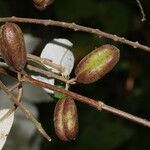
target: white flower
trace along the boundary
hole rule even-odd
[[[74,56],[72,52],[71,53],[70,49],[72,46],[73,45],[69,40],[65,39],[53,39],[52,41],[45,46],[41,54],[41,58],[46,58],[52,60],[53,63],[58,64],[66,68],[68,72],[68,74],[70,74],[73,68],[74,64]],[[60,73],[55,69],[53,69],[51,67],[47,66],[48,67],[52,69],[52,71],[58,73]]]
[[[74,64],[74,56],[70,49],[73,45],[70,41],[66,39],[61,39],[61,38],[59,39],[54,39],[46,45],[41,53],[40,57],[42,58],[46,58],[50,60],[52,60],[53,63],[63,66],[65,68],[66,68],[68,76],[70,74],[73,68]],[[41,81],[54,85],[54,79],[50,79],[45,77],[37,76],[33,76],[32,74],[32,77]],[[52,70],[52,72],[57,73],[59,73],[59,71],[49,66],[45,65],[48,68]],[[43,88],[46,92],[51,94],[55,92],[54,91],[44,88]]]
[[[9,134],[9,133],[14,121],[14,112],[2,121],[0,123],[0,150],[2,149],[6,141],[7,137]],[[10,109],[4,109],[0,110],[0,118],[4,116],[9,110]]]

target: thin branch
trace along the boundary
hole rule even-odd
[[[53,73],[54,72],[47,71],[36,67],[31,65],[27,64],[26,68],[31,71],[33,71],[44,75],[50,78],[53,78],[61,81],[66,83],[73,84],[75,83],[71,81],[73,80],[71,79],[69,80],[63,77]]]
[[[10,87],[9,88],[9,92],[11,92],[20,86],[20,82],[17,82],[17,83],[13,85]],[[5,74],[6,74],[6,73],[5,72]]]
[[[50,78],[53,78],[59,80],[68,84],[75,84],[76,79],[75,78],[71,79],[65,78],[66,77],[65,74],[67,72],[65,68],[60,65],[53,63],[51,60],[39,57],[28,53],[27,56],[28,60],[32,60],[34,62],[40,63],[42,65],[44,64],[49,66],[55,69],[60,71],[63,76],[58,75],[52,72],[42,69],[39,68],[29,64],[26,65],[26,67],[28,70],[36,72],[44,75]],[[0,72],[6,72],[6,70],[1,67],[0,70]],[[7,67],[7,66],[8,65],[4,66]],[[8,72],[10,71],[8,70],[7,70]],[[1,57],[1,53],[0,55]],[[15,88],[14,86],[13,88]]]
[[[40,123],[35,119],[34,115],[23,106],[19,103],[21,102],[18,102],[17,98],[11,93],[10,93],[8,88],[1,82],[3,81],[0,81],[0,88],[8,95],[6,96],[10,96],[8,97],[20,108],[23,113],[25,113],[26,117],[32,121],[32,122],[40,133],[49,141],[51,141],[51,138],[50,138],[42,127]]]
[[[19,71],[17,74],[17,78],[19,79],[19,82],[18,82],[10,87],[9,89],[8,87],[8,90],[10,93],[14,91],[12,90],[16,90],[14,89],[18,88],[18,95],[16,99],[18,102],[22,102],[21,101],[23,94],[23,87],[21,82],[20,82],[21,77],[20,79],[21,75]],[[1,122],[7,118],[17,109],[17,105],[15,103],[14,106],[7,111],[0,119],[0,123]],[[7,74],[8,73],[7,70],[1,67],[0,70],[0,74]]]
[[[140,9],[140,10],[142,17],[141,21],[143,22],[147,20],[146,19],[145,15],[144,10],[140,1],[141,0],[136,0],[137,3]]]
[[[51,60],[44,58],[39,57],[28,53],[27,56],[28,60],[33,60],[31,61],[35,60],[33,61],[38,62],[43,65],[44,64],[49,66],[55,69],[60,71],[62,73],[66,72],[66,69],[60,65],[53,63]]]
[[[81,102],[89,105],[99,110],[104,110],[108,112],[110,112],[123,118],[125,118],[129,120],[137,123],[147,127],[150,127],[150,121],[146,120],[130,114],[126,112],[120,110],[112,107],[105,104],[101,101],[99,101],[86,97],[70,91],[66,90],[62,88],[60,88],[56,86],[49,84],[46,83],[38,80],[36,80],[28,76],[24,75],[23,74],[21,81],[23,82],[27,82],[34,85],[50,89],[54,91],[62,93],[66,95],[70,96],[76,100],[80,101]],[[3,68],[1,73],[6,74],[8,74],[8,70]],[[14,77],[16,77],[15,75]]]
[[[18,106],[15,104],[14,105],[14,106],[7,111],[0,119],[0,123],[1,122],[5,119],[9,117],[15,110],[16,112],[16,110]],[[18,87],[18,95],[16,99],[20,104],[23,94],[23,89],[22,85],[19,84]],[[10,88],[9,91],[10,93]],[[15,85],[16,85],[16,84],[15,83]],[[12,91],[12,90],[11,89],[11,91]]]
[[[126,44],[132,46],[133,48],[137,48],[150,52],[150,47],[140,44],[138,41],[134,42],[124,38],[125,37],[119,37],[119,36],[104,32],[98,29],[96,29],[75,24],[76,23],[70,23],[58,21],[53,20],[49,19],[37,19],[27,18],[11,17],[7,17],[5,18],[0,18],[0,22],[15,22],[26,23],[39,24],[47,26],[49,25],[50,26],[56,26],[70,29],[75,31],[79,31],[86,32],[92,34],[94,34],[100,37],[103,37],[114,40],[114,41],[118,41],[118,42]]]
[[[101,101],[97,101],[93,99],[86,97],[70,91],[68,91],[62,88],[60,88],[56,86],[42,82],[43,81],[36,80],[28,76],[24,75],[23,74],[22,81],[27,82],[34,85],[46,88],[53,90],[57,92],[59,92],[72,97],[73,99],[74,97],[74,99],[87,104],[98,109],[99,110],[104,110],[108,112],[110,112],[123,118],[125,118],[129,120],[137,123],[150,128],[150,121],[146,120],[130,114],[126,112],[122,111],[112,107],[105,104]]]

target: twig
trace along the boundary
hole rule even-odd
[[[34,85],[46,88],[62,93],[70,96],[77,100],[87,104],[98,109],[99,110],[104,110],[110,112],[119,116],[123,118],[125,118],[132,121],[145,126],[150,127],[150,121],[140,118],[125,112],[112,107],[105,104],[101,101],[97,101],[93,99],[86,97],[70,91],[68,91],[62,88],[60,88],[56,86],[45,83],[41,81],[36,80],[28,76],[24,75],[21,80],[23,82],[27,82]],[[8,73],[7,68],[6,71],[1,72],[5,74]]]
[[[23,113],[25,113],[26,117],[31,120],[39,132],[49,141],[51,141],[51,138],[50,138],[42,127],[40,123],[35,119],[34,115],[23,106],[19,103],[21,102],[18,102],[16,97],[13,97],[15,96],[11,93],[10,93],[8,88],[0,81],[0,86],[3,90],[15,104],[20,108]]]
[[[140,10],[142,17],[141,21],[143,22],[147,20],[146,19],[145,15],[144,10],[140,1],[141,0],[136,0],[137,3],[140,9]]]
[[[140,44],[138,41],[134,42],[126,39],[123,37],[119,37],[119,36],[104,32],[98,29],[96,29],[92,28],[79,25],[78,25],[74,23],[70,23],[58,21],[56,21],[49,19],[39,19],[25,18],[13,17],[15,16],[12,17],[0,18],[0,22],[17,22],[26,23],[39,24],[47,26],[49,25],[52,26],[56,26],[70,29],[76,31],[80,31],[89,33],[97,35],[100,37],[103,37],[114,40],[114,41],[118,41],[118,42],[126,44],[132,46],[133,48],[137,48],[150,52],[150,47]]]
[[[17,78],[19,82],[18,82],[9,89],[7,90],[10,92],[11,92],[16,88],[18,88],[18,94],[17,98],[16,98],[19,103],[20,103],[23,96],[23,88],[21,80],[20,82],[21,77],[21,73],[19,72],[17,72]],[[1,122],[5,119],[9,117],[17,108],[18,107],[15,103],[14,106],[7,111],[0,119],[0,123]]]
[[[20,86],[20,82],[17,82],[17,83],[13,85],[10,87],[9,88],[9,92],[11,92]]]
[[[60,88],[56,86],[49,84],[45,83],[41,81],[36,80],[28,76],[25,75],[22,77],[22,81],[27,82],[34,85],[46,88],[53,90],[57,92],[59,92],[72,97],[73,99],[74,97],[74,99],[87,104],[98,109],[99,110],[104,110],[108,112],[110,112],[123,118],[125,118],[129,120],[137,123],[150,128],[150,121],[146,120],[130,114],[126,112],[122,111],[112,107],[105,104],[101,101],[97,101],[93,99],[86,97],[70,91],[68,91],[62,88]]]
[[[21,80],[23,82],[27,82],[34,85],[50,89],[54,91],[62,93],[69,96],[73,97],[74,99],[87,104],[98,109],[99,110],[104,110],[108,112],[110,112],[123,118],[125,118],[129,120],[137,123],[147,127],[150,127],[150,121],[146,120],[130,114],[125,112],[112,107],[105,104],[101,101],[97,101],[93,99],[86,97],[70,91],[66,90],[62,88],[60,88],[56,86],[49,84],[46,83],[38,80],[36,80],[28,76],[24,75],[23,76]],[[2,73],[6,74],[8,73],[7,69],[3,69],[7,71],[3,71]]]
[[[16,104],[11,108],[0,118],[0,122],[4,121],[3,120],[7,118],[17,109],[17,105]],[[13,89],[16,85],[18,85],[18,94],[17,98],[16,98],[19,103],[20,103],[23,95],[23,89],[22,85],[18,84],[20,85],[17,84],[16,83],[14,87],[13,85]],[[8,89],[10,93],[12,90],[12,87],[11,90],[9,89]]]
[[[52,72],[41,69],[34,66],[28,64],[26,67],[28,70],[36,72],[44,75],[48,77],[56,79],[66,83],[74,84],[74,82],[72,82],[72,79],[69,80],[61,76],[57,75]]]
[[[42,64],[43,65],[44,64],[49,66],[55,69],[61,71],[59,72],[63,73],[67,70],[65,68],[59,65],[54,63],[50,60],[45,58],[41,58],[39,57],[28,53],[27,56],[28,59],[31,60],[35,60],[33,61],[38,62]]]
[[[60,76],[52,72],[44,70],[29,64],[27,64],[26,67],[28,70],[36,72],[44,75],[48,77],[56,79],[64,82],[68,84],[75,84],[76,79],[75,78],[71,79],[65,78],[65,76]],[[66,71],[66,67],[65,69],[63,66],[53,63],[51,60],[44,58],[39,57],[28,53],[27,56],[28,60],[30,60],[41,64],[42,65],[44,64],[49,66],[60,71],[62,75],[63,74],[64,75]],[[6,71],[2,66],[0,69],[0,72],[6,72]],[[8,70],[7,70],[8,72],[10,71]],[[1,53],[0,55],[1,57]],[[6,65],[5,67],[7,67]]]
[[[20,87],[20,82],[18,82],[12,86],[7,90],[10,92],[11,92],[17,88],[18,88],[18,93],[17,100],[20,101],[21,101],[21,100],[23,93],[23,89],[21,85]],[[0,119],[0,123],[1,122],[10,116],[17,108],[18,107],[14,106],[8,110]],[[0,68],[0,74],[4,74],[8,73],[7,70],[6,70],[2,68]]]

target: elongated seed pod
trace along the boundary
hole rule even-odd
[[[119,60],[120,56],[120,50],[116,47],[112,45],[104,45],[96,49],[84,57],[79,63],[75,69],[76,78],[77,82],[87,84],[92,83],[96,81],[102,77],[107,73],[112,70],[112,68],[116,65]]]
[[[34,4],[37,9],[42,10],[46,9],[47,6],[51,5],[54,1],[55,0],[33,0]]]
[[[13,23],[6,23],[0,27],[0,48],[1,54],[4,60],[7,64],[15,69],[15,70],[20,71],[23,69],[26,63],[27,58],[27,54],[26,50],[25,45],[23,34],[19,26]]]
[[[73,99],[69,97],[62,99],[57,102],[54,113],[54,123],[55,131],[60,140],[64,141],[75,140],[78,132],[78,120],[77,109],[75,103]]]

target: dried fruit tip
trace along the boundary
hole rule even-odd
[[[22,32],[19,26],[13,23],[6,23],[0,27],[0,48],[1,54],[4,60],[7,64],[15,69],[15,70],[20,71],[24,69],[27,59],[27,53],[26,51],[24,37]]]
[[[97,48],[87,55],[80,61],[75,70],[76,78],[77,82],[86,84],[95,82],[96,81],[112,70],[112,68],[116,65],[119,60],[120,56],[120,50],[116,47],[112,45],[104,45],[98,48]]]
[[[42,10],[46,9],[47,6],[51,5],[54,1],[55,0],[33,0],[34,4],[37,9]]]
[[[78,130],[78,120],[77,109],[75,103],[73,99],[69,97],[63,99],[61,99],[57,102],[54,113],[54,123],[55,131],[60,140],[65,141],[75,140],[77,136]]]

